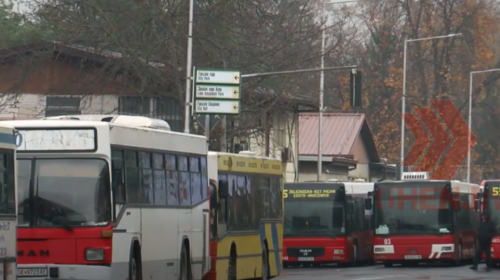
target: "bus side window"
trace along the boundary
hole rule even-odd
[[[217,232],[219,237],[220,237],[225,234],[227,230],[228,214],[228,201],[227,197],[220,197],[218,191],[215,195],[219,196],[218,218],[218,227]],[[219,182],[218,186],[220,187],[222,183],[227,185],[227,175],[219,175]]]
[[[112,153],[112,186],[114,194],[114,199],[115,203],[125,203],[126,199],[125,193],[124,173],[123,150],[114,150],[113,148]]]
[[[217,237],[217,230],[218,212],[219,204],[218,206],[217,195],[217,189],[215,185],[216,184],[211,183],[209,184],[210,206],[210,239],[214,241]]]

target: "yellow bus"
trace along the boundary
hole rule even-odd
[[[210,181],[210,244],[211,270],[205,275],[204,280],[236,280],[258,278],[265,280],[279,275],[282,269],[283,203],[282,199],[283,183],[283,170],[281,161],[276,159],[257,157],[251,152],[243,152],[236,154],[209,152],[207,160],[208,174]]]

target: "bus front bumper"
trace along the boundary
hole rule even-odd
[[[294,257],[286,255],[286,248],[284,248],[283,253],[282,261],[284,265],[304,264],[311,263],[337,263],[348,262],[349,260],[345,246],[340,246],[336,247],[323,247],[323,254],[319,256],[309,257],[311,256]]]
[[[400,245],[396,246],[392,245],[374,245],[374,260],[377,261],[387,262],[402,261],[435,261],[450,260],[454,258],[454,244],[431,244],[427,245],[421,245],[417,246],[409,245]]]
[[[17,279],[42,280],[48,279],[75,280],[107,280],[112,279],[111,271],[111,267],[107,266],[89,265],[71,265],[49,264],[44,264],[38,265],[34,264],[20,265],[18,263],[17,270]]]

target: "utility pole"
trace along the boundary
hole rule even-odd
[[[191,89],[193,77],[192,69],[193,67],[192,63],[193,45],[193,29],[194,7],[194,0],[189,0],[189,13],[188,32],[187,51],[186,74],[186,81],[185,90],[186,88],[185,97],[185,112],[184,129],[184,133],[190,133],[190,124],[191,116],[190,112],[193,100],[191,100]]]

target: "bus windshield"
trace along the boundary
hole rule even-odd
[[[448,200],[451,196],[444,185],[438,186],[418,186],[413,183],[412,184],[379,186],[377,190],[375,196],[374,214],[376,235],[411,235],[452,233],[452,229],[453,211]]]
[[[284,201],[284,237],[333,236],[345,235],[344,220],[345,222],[345,196],[343,194],[336,194],[334,189],[323,189],[321,190],[303,190],[302,192],[312,191],[310,192],[331,192],[317,195],[311,194],[308,198],[307,194],[299,194],[294,196],[293,192],[301,192],[301,190],[286,190],[286,195]]]
[[[487,212],[490,216],[491,221],[496,225],[496,230],[500,235],[500,182],[494,182],[492,183],[488,183],[488,191],[487,198],[488,200],[486,204],[487,208]]]
[[[18,182],[19,226],[44,227],[64,227],[68,229],[77,226],[86,226],[107,225],[111,220],[111,199],[109,177],[109,168],[105,161],[100,159],[18,159]]]

